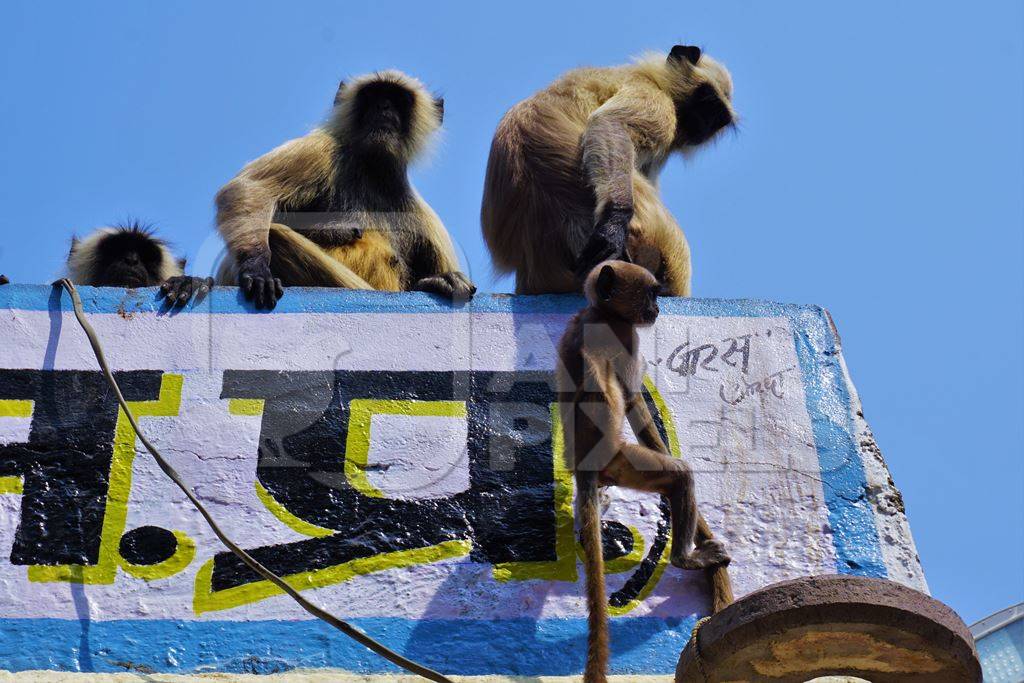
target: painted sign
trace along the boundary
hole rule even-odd
[[[567,675],[582,670],[586,628],[571,476],[562,464],[562,436],[554,401],[555,346],[578,298],[483,295],[455,307],[423,295],[290,289],[274,313],[252,313],[233,289],[218,290],[202,303],[178,312],[160,308],[154,290],[82,289],[86,309],[142,428],[184,476],[233,539],[309,597],[398,651],[449,674]],[[276,672],[298,667],[336,667],[356,672],[392,672],[390,665],[314,619],[231,556],[139,444],[102,377],[66,296],[48,287],[7,285],[0,295],[0,669]],[[925,589],[902,506],[862,417],[828,315],[820,308],[758,302],[666,299],[657,325],[642,336],[648,372],[644,396],[672,453],[693,465],[702,512],[733,554],[732,576],[738,595],[788,577],[835,572],[885,577]],[[603,495],[614,673],[670,673],[695,621],[710,609],[705,575],[668,565],[668,508],[658,496],[608,489]]]

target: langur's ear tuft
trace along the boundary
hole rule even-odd
[[[597,279],[595,287],[596,293],[601,300],[608,301],[611,299],[615,283],[615,269],[610,265],[607,264],[602,267]]]
[[[79,241],[76,235],[72,235],[71,240],[69,252],[69,256],[75,252],[79,245]]]
[[[184,273],[185,267],[186,269],[187,259],[185,258],[179,258],[177,261],[179,267]]]
[[[337,106],[340,102],[342,98],[342,94],[345,86],[345,80],[340,80],[338,85],[334,99],[334,106]]]
[[[437,97],[434,101],[439,123],[443,123],[444,115],[444,105],[445,105],[443,97]]]
[[[702,52],[700,48],[696,46],[682,45],[676,45],[671,50],[669,57],[669,61],[680,61],[684,59],[693,65],[697,64],[701,56]]]

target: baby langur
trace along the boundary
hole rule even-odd
[[[218,275],[219,284],[237,284],[257,308],[273,308],[287,286],[314,286],[430,292],[457,299],[468,299],[476,289],[459,269],[453,244],[442,222],[408,181],[408,166],[421,155],[443,121],[443,100],[433,97],[419,81],[397,71],[381,71],[339,85],[331,115],[322,127],[284,144],[245,166],[217,195],[217,224],[230,253]]]
[[[580,539],[585,553],[586,588],[589,617],[588,653],[584,680],[588,683],[605,682],[608,654],[607,598],[605,588],[598,492],[600,485],[617,485],[664,495],[670,504],[672,537],[671,564],[688,570],[726,566],[730,560],[721,542],[711,538],[705,523],[698,541],[699,514],[696,507],[692,472],[683,461],[669,456],[641,393],[645,364],[639,350],[637,328],[653,325],[659,313],[657,298],[660,284],[646,268],[620,261],[606,261],[595,267],[585,280],[584,291],[589,305],[571,319],[560,342],[557,381],[559,407],[564,433],[567,465],[574,469],[577,486],[577,502],[581,524]],[[620,434],[626,418],[642,444],[626,443]]]
[[[515,272],[517,294],[579,292],[583,277],[600,261],[626,258],[650,270],[662,282],[666,295],[689,296],[691,275],[690,252],[684,235],[658,194],[658,175],[671,154],[701,147],[734,122],[731,77],[724,67],[693,46],[675,45],[667,56],[653,55],[633,64],[607,68],[584,68],[569,72],[547,88],[514,106],[505,114],[495,133],[488,162],[481,213],[483,233],[497,271]]]
[[[77,285],[134,288],[161,285],[161,296],[171,305],[185,304],[195,294],[199,300],[207,295],[212,285],[212,278],[198,278],[184,275],[185,259],[179,259],[174,256],[165,242],[155,236],[149,227],[134,222],[130,224],[99,228],[84,238],[73,238],[66,265],[69,279]]]

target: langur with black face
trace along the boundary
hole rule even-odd
[[[407,173],[409,164],[419,157],[443,121],[443,100],[431,96],[420,82],[398,71],[381,71],[340,84],[331,115],[322,127],[284,144],[245,166],[217,195],[217,224],[230,252],[218,274],[219,284],[238,284],[258,308],[273,308],[287,286],[316,286],[397,291],[418,290],[458,299],[470,298],[476,289],[459,269],[453,244],[442,222],[410,184]]]
[[[733,123],[732,81],[726,69],[694,46],[675,46],[668,56],[649,56],[634,64],[607,68],[585,68],[571,71],[545,89],[514,106],[501,120],[493,140],[487,168],[481,215],[483,231],[496,271],[516,273],[516,293],[528,294],[580,292],[583,279],[596,263],[609,259],[628,259],[650,270],[664,286],[663,294],[688,297],[690,293],[691,268],[689,247],[680,228],[659,197],[657,178],[669,155],[702,147]]]
[[[175,257],[166,243],[157,237],[149,227],[134,222],[130,224],[98,228],[83,239],[73,238],[66,262],[67,277],[76,285],[134,288],[160,285],[162,297],[171,305],[183,305],[195,296],[199,300],[209,293],[213,283],[213,279],[184,276],[185,259]]]
[[[730,560],[723,545],[715,539],[697,509],[692,472],[685,462],[669,455],[641,393],[645,367],[640,351],[637,328],[653,325],[659,313],[657,298],[660,284],[646,268],[621,261],[605,261],[594,268],[583,284],[588,306],[572,317],[560,342],[557,374],[558,403],[564,436],[566,463],[575,473],[589,617],[588,651],[584,682],[599,683],[605,681],[609,653],[608,618],[598,494],[599,485],[614,485],[660,494],[668,500],[671,513],[671,563],[678,568],[709,570],[716,611],[733,598],[726,568]],[[626,419],[641,443],[628,443],[621,436]]]

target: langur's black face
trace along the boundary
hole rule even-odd
[[[414,103],[414,95],[405,88],[397,84],[385,82],[375,82],[363,86],[357,94],[355,103],[356,119],[355,138],[365,144],[374,145],[389,145],[405,139],[410,135],[412,110]]]
[[[93,281],[96,286],[127,287],[131,288],[156,285],[161,282],[161,269],[163,258],[163,252],[158,242],[144,233],[133,231],[122,231],[105,237],[98,245],[95,260],[95,271]]]
[[[660,285],[654,276],[648,271],[640,266],[623,262],[606,262],[596,267],[601,270],[595,273],[594,291],[597,301],[594,302],[600,309],[639,327],[650,326],[655,322],[660,312],[657,300]]]
[[[660,286],[656,281],[655,283],[644,286],[642,304],[639,311],[639,320],[637,324],[643,326],[648,326],[653,324],[656,320],[660,312],[657,300],[658,294],[660,290]]]
[[[677,105],[677,119],[684,144],[697,145],[704,143],[733,122],[731,111],[713,86],[708,83],[703,83],[696,88],[690,97]]]
[[[694,68],[702,67],[706,76],[717,79],[722,88],[721,92],[709,82],[700,83],[685,99],[676,104],[678,129],[678,137],[684,145],[699,145],[707,141],[724,128],[733,124],[733,112],[723,96],[731,99],[731,80],[723,67],[703,56],[701,49],[695,46],[678,45],[673,47],[668,58],[670,62],[687,65]]]

